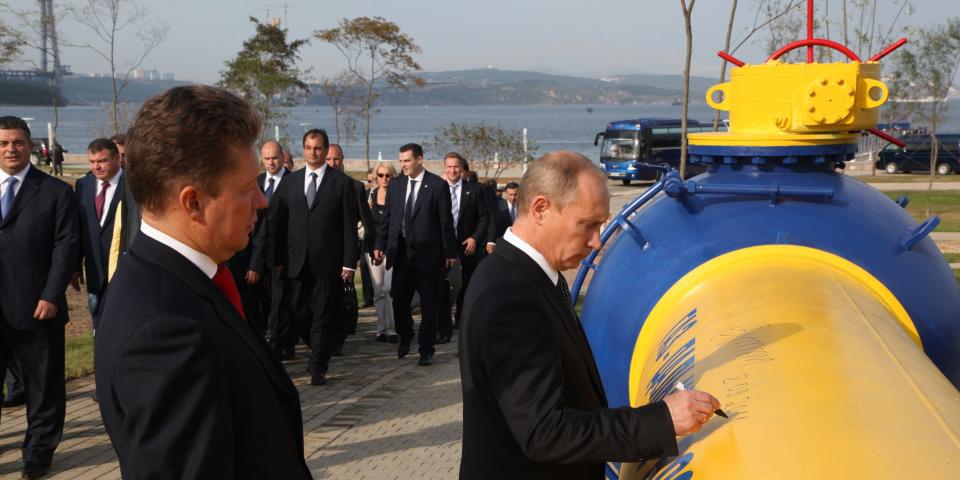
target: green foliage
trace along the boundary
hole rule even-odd
[[[10,61],[19,54],[21,48],[25,42],[21,33],[0,22],[0,66]]]
[[[481,123],[475,125],[454,123],[439,129],[429,146],[437,152],[437,158],[441,158],[450,151],[455,151],[467,158],[471,165],[471,169],[486,177],[492,176],[497,179],[503,171],[523,163],[525,156],[522,138],[522,131],[506,129]],[[534,142],[528,141],[527,159],[532,160],[534,152],[539,148]]]
[[[946,115],[947,107],[946,100],[960,66],[960,17],[948,18],[944,23],[921,29],[910,31],[911,42],[900,49],[894,58],[894,68],[890,84],[891,96],[901,102],[909,102],[910,110],[929,126],[929,132],[932,138],[931,161],[929,183],[931,190],[935,177],[935,161],[938,157],[937,126]]]
[[[317,31],[313,34],[317,39],[333,45],[342,53],[347,62],[347,70],[355,79],[362,93],[358,98],[358,107],[364,119],[365,149],[368,168],[370,161],[370,123],[378,99],[385,90],[406,91],[410,85],[422,86],[425,82],[413,73],[422,69],[414,59],[413,54],[422,52],[411,37],[401,32],[399,26],[381,17],[359,17],[352,19],[341,19],[337,28]]]
[[[281,28],[277,25],[259,22],[255,17],[248,18],[255,26],[255,34],[243,43],[243,47],[234,59],[225,62],[226,70],[221,71],[221,79],[218,86],[231,90],[251,102],[260,113],[264,122],[264,129],[261,135],[261,139],[265,138],[272,125],[283,123],[286,114],[274,110],[273,106],[292,106],[294,96],[299,92],[309,94],[309,87],[301,78],[303,74],[295,65],[299,60],[298,51],[310,41],[306,39],[287,41],[287,30]]]

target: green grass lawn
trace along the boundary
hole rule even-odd
[[[929,182],[929,174],[900,174],[890,175],[886,174],[874,176],[866,175],[861,176],[859,175],[850,177],[866,183],[924,183]],[[954,175],[939,175],[935,177],[935,183],[956,182],[960,182],[960,176]]]
[[[907,210],[917,221],[921,222],[926,219],[926,209],[928,198],[930,202],[930,215],[939,215],[941,222],[936,231],[947,232],[955,232],[960,231],[960,191],[945,190],[947,191],[890,191],[882,193],[894,200],[903,195],[907,195],[910,200]]]
[[[949,263],[960,263],[960,253],[944,253],[945,260]]]
[[[65,378],[68,379],[76,378],[88,375],[94,372],[93,353],[93,336],[90,332],[82,335],[74,337],[67,337],[65,347]]]

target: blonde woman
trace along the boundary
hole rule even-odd
[[[385,263],[374,264],[369,251],[365,251],[365,258],[369,267],[374,290],[374,304],[378,317],[376,341],[381,342],[399,343],[399,336],[395,329],[395,322],[391,295],[392,269],[386,269]],[[396,175],[396,169],[389,163],[379,163],[375,169],[375,179],[376,186],[372,191],[370,197],[370,206],[375,225],[379,227],[387,209],[387,192],[389,183]]]

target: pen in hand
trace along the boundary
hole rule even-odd
[[[675,389],[679,391],[683,391],[688,389],[684,385],[681,381],[677,381],[675,385]],[[713,411],[713,413],[724,418],[729,418],[728,415],[719,408]]]

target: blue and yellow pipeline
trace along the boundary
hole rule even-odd
[[[867,62],[786,64],[774,57],[762,65],[741,64],[731,72],[731,81],[716,86],[707,94],[711,106],[731,112],[729,132],[690,134],[690,160],[708,165],[708,172],[684,183],[674,171],[626,207],[604,233],[605,248],[598,264],[596,252],[585,261],[573,290],[593,271],[581,314],[611,405],[642,405],[670,395],[677,382],[718,396],[729,419],[713,417],[699,433],[680,439],[680,456],[646,464],[608,464],[608,477],[625,479],[754,478],[960,478],[960,295],[953,274],[929,234],[939,222],[935,217],[918,224],[899,205],[865,184],[836,172],[855,152],[860,131],[872,129],[889,91],[880,79],[879,54]],[[784,47],[838,46],[808,34],[808,39]],[[717,89],[725,94],[720,102],[712,95]]]

